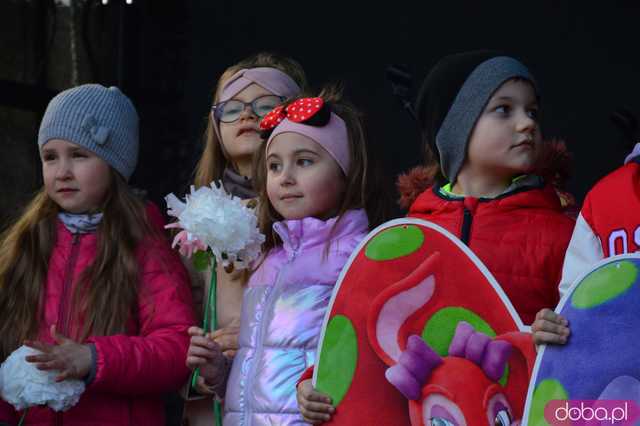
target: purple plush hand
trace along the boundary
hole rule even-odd
[[[418,400],[421,395],[421,390],[424,383],[428,378],[432,370],[442,363],[441,357],[427,345],[421,337],[416,335],[408,337],[407,348],[400,356],[397,364],[391,367],[385,372],[385,376],[389,382],[395,386],[407,399],[414,400]]]

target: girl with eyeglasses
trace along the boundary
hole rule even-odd
[[[226,69],[217,82],[207,126],[203,139],[204,149],[196,167],[194,183],[196,187],[208,185],[213,181],[221,181],[228,192],[248,201],[257,197],[252,184],[252,158],[255,151],[265,143],[259,132],[259,122],[263,116],[288,98],[295,97],[305,89],[307,84],[303,69],[294,59],[264,52],[249,57]],[[215,308],[218,330],[206,330],[193,326],[189,331],[193,344],[215,344],[231,359],[237,347],[242,297],[246,275],[239,271],[228,273],[218,267]],[[184,416],[191,426],[202,424],[213,425],[213,412],[210,398],[186,402]],[[202,301],[207,301],[211,270],[204,273],[192,273],[193,291],[197,312],[204,317],[204,309],[215,310]],[[212,395],[214,391],[199,378],[195,390],[202,395]],[[197,362],[192,359],[186,361],[190,368],[197,369]]]
[[[372,189],[371,175],[376,172],[370,166],[361,113],[343,99],[341,89],[329,86],[318,97],[297,99],[275,109],[264,117],[260,125],[268,139],[256,154],[255,169],[256,187],[259,191],[258,214],[261,232],[266,236],[262,258],[255,264],[244,293],[238,351],[231,365],[219,348],[191,343],[188,354],[203,359],[200,371],[205,380],[225,402],[224,425],[303,425],[304,421],[296,402],[296,382],[304,370],[314,363],[322,323],[334,286],[343,267],[353,250],[372,226],[379,224],[383,219],[379,201]]]

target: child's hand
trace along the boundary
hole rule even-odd
[[[55,378],[56,382],[60,382],[68,379],[76,379],[80,380],[86,377],[90,370],[92,361],[92,354],[89,345],[80,344],[58,333],[56,329],[56,325],[52,325],[50,329],[51,336],[55,341],[57,345],[52,345],[44,342],[28,340],[24,342],[25,345],[38,350],[43,354],[26,356],[26,362],[35,363],[37,369],[46,371],[49,370],[57,370],[61,373]]]
[[[297,388],[297,399],[299,408],[304,420],[309,423],[314,424],[320,424],[330,420],[331,416],[335,411],[335,409],[331,404],[331,398],[326,395],[316,391],[312,385],[312,379],[301,381]]]
[[[214,385],[224,380],[227,365],[225,357],[222,352],[219,345],[211,339],[210,335],[205,335],[204,330],[197,327],[190,327],[188,331],[189,335],[192,336],[188,350],[186,362],[187,367],[193,370],[200,368],[200,376],[204,379],[207,384]]]
[[[219,345],[220,349],[226,356],[230,358],[234,357],[238,347],[239,326],[229,326],[227,327],[216,330],[210,334],[211,339]]]
[[[566,343],[570,333],[570,329],[568,327],[568,322],[565,318],[549,309],[545,308],[538,312],[535,320],[531,328],[533,335],[533,340],[536,345],[545,344],[564,344]]]
[[[205,380],[202,376],[198,376],[196,380],[195,389],[199,395],[215,395],[215,391],[214,388],[206,384]]]

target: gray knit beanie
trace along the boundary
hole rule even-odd
[[[424,142],[430,146],[431,150],[439,155],[442,174],[451,182],[454,183],[466,157],[467,147],[472,131],[483,110],[493,94],[502,84],[513,78],[520,78],[530,81],[539,95],[537,84],[525,65],[516,59],[494,51],[473,51],[448,56],[439,61],[426,78],[420,91],[416,103],[417,118],[422,130]]]
[[[42,148],[50,139],[62,139],[81,146],[93,152],[116,170],[128,181],[137,164],[139,142],[138,117],[136,110],[131,101],[116,87],[107,88],[98,84],[87,84],[65,90],[53,98],[48,105],[41,123],[38,136],[38,145]]]

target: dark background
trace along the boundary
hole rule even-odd
[[[0,9],[3,67],[0,71],[0,142],[10,150],[0,161],[0,222],[25,201],[40,183],[35,145],[38,122],[50,96],[77,83],[98,82],[106,85],[117,84],[133,99],[141,117],[141,157],[132,183],[149,191],[150,197],[159,203],[168,192],[184,192],[202,145],[201,137],[216,80],[226,67],[257,51],[268,50],[292,56],[302,64],[313,87],[319,88],[325,82],[344,81],[349,98],[365,112],[369,143],[382,162],[382,170],[391,183],[399,173],[421,162],[418,132],[412,119],[402,108],[384,75],[389,64],[405,64],[415,77],[414,90],[418,87],[427,70],[444,54],[482,48],[499,49],[515,55],[527,63],[542,87],[544,136],[564,138],[574,155],[574,175],[568,187],[580,201],[595,181],[619,165],[630,148],[608,117],[615,108],[625,107],[634,113],[640,113],[640,58],[637,45],[640,4],[634,1],[588,2],[539,1],[535,2],[478,1],[438,2],[385,2],[384,6],[369,2],[264,2],[193,0],[135,0],[129,5],[122,0],[110,0],[106,6],[99,0],[76,1],[74,10],[49,0],[3,0]],[[77,52],[75,77],[70,74],[69,37],[75,37]],[[75,34],[68,32],[73,21]]]
[[[393,93],[384,73],[389,64],[406,64],[418,87],[427,70],[444,54],[484,48],[504,50],[526,61],[542,88],[544,135],[565,139],[574,156],[574,175],[568,187],[580,201],[595,181],[621,164],[630,147],[608,118],[613,110],[624,106],[635,114],[640,113],[640,58],[638,50],[640,3],[636,1],[572,2],[555,0],[533,1],[480,1],[382,2],[350,2],[300,1],[296,3],[213,0],[135,0],[128,6],[124,0],[110,0],[106,6],[99,0],[74,0],[72,7],[49,0],[0,0],[0,219],[0,229],[19,214],[19,209],[41,184],[36,144],[38,125],[46,104],[55,93],[77,84],[92,82],[119,86],[133,99],[141,118],[141,157],[131,183],[148,190],[151,198],[163,207],[164,194],[185,191],[202,146],[201,137],[216,81],[226,67],[255,52],[269,50],[292,56],[304,66],[311,84],[318,89],[325,82],[344,81],[349,98],[365,113],[369,141],[390,187],[398,173],[422,162],[416,126]],[[172,421],[177,421],[177,412],[171,407]]]

